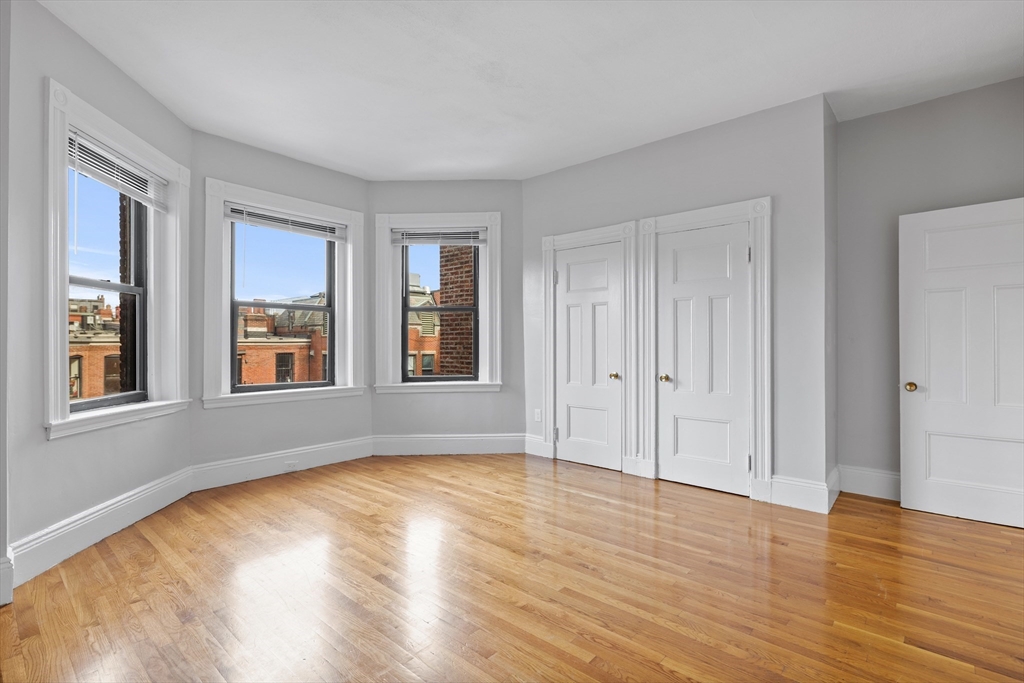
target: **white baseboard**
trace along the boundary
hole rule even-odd
[[[829,474],[826,479],[826,485],[828,492],[828,509],[830,511],[840,493],[841,472],[837,464]]]
[[[831,496],[831,492],[827,483],[775,475],[771,480],[771,503],[821,513],[827,514],[835,498]]]
[[[772,499],[772,489],[771,480],[766,480],[751,478],[750,498],[755,501],[771,503]]]
[[[371,456],[373,449],[373,437],[364,437],[298,448],[192,466],[192,490],[197,491],[278,475],[288,471],[296,471]],[[287,461],[296,463],[290,470],[286,468]]]
[[[448,455],[481,454],[525,453],[525,434],[438,434],[434,435],[403,435],[377,436],[373,438],[373,455],[378,456],[411,455]]]
[[[52,567],[58,563],[183,497],[191,492],[191,468],[184,468],[64,520],[11,544],[12,557],[14,566],[13,583],[19,585]]]
[[[7,549],[7,554],[0,556],[0,605],[5,605],[13,602],[13,593],[14,579],[13,564],[10,558],[11,549]]]
[[[652,479],[656,477],[656,464],[654,460],[647,460],[639,458],[622,457],[622,473]]]
[[[545,442],[542,437],[527,434],[525,437],[525,452],[528,454],[548,458],[554,458],[554,453],[553,444]]]
[[[891,500],[899,501],[901,492],[900,485],[900,473],[884,470],[840,464],[839,468],[841,472],[841,491]]]

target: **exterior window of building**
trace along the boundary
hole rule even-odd
[[[119,355],[108,355],[103,360],[104,383],[104,395],[116,394],[120,392],[121,382],[121,359]]]
[[[289,383],[293,381],[293,370],[294,354],[288,353],[278,353],[276,356],[276,383]]]
[[[231,317],[229,325],[233,356],[245,356],[245,363],[235,363],[231,384],[233,393],[334,385],[334,359],[335,293],[336,236],[345,226],[314,222],[269,212],[263,209],[225,203],[226,211],[231,221],[233,259]]]
[[[410,243],[402,247],[404,279],[403,294],[403,356],[418,353],[421,357],[419,373],[415,367],[408,368],[403,378],[404,382],[453,380],[474,381],[478,378],[478,342],[479,312],[477,302],[478,245],[460,244],[458,239],[438,239],[439,244]]]
[[[68,306],[67,311],[69,368],[72,373],[70,399],[72,412],[97,407],[145,401],[147,397],[146,376],[146,278],[147,230],[151,208],[141,201],[151,194],[153,180],[77,132],[72,132],[68,144]]]
[[[80,398],[82,393],[81,376],[82,364],[83,356],[71,356],[69,366],[69,396],[71,400]]]

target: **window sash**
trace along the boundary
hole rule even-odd
[[[230,356],[237,359],[239,352],[237,327],[240,307],[282,310],[313,311],[320,312],[328,316],[328,328],[326,362],[328,375],[326,380],[310,380],[303,382],[277,382],[277,368],[275,355],[275,382],[258,384],[240,384],[237,361],[231,365],[230,388],[231,393],[243,393],[305,388],[314,388],[335,386],[337,382],[336,362],[335,358],[337,326],[336,298],[336,280],[335,267],[337,256],[337,247],[332,245],[336,240],[327,240],[326,261],[325,305],[285,302],[241,300],[235,298],[236,226],[239,222],[231,222],[230,284],[231,300],[228,325],[230,344]],[[283,229],[279,226],[260,226],[278,229]],[[294,357],[292,373],[294,378]]]
[[[409,306],[409,251],[406,244],[401,250],[402,259],[401,300],[401,358],[406,358],[410,353],[408,346],[409,328],[409,313],[434,312],[442,313],[473,312],[473,375],[439,375],[436,359],[432,354],[434,375],[409,375],[408,370],[403,369],[401,376],[402,383],[460,381],[477,381],[480,373],[480,320],[479,307],[480,249],[474,250],[474,306]],[[426,354],[420,354],[421,369]],[[442,339],[445,326],[441,325]]]
[[[148,401],[148,300],[147,280],[148,276],[147,243],[149,219],[149,207],[133,199],[131,203],[130,222],[132,248],[130,253],[132,280],[130,285],[75,276],[68,276],[68,289],[73,285],[120,294],[127,293],[136,295],[135,326],[135,389],[131,391],[72,401],[65,392],[71,414],[98,408]],[[65,353],[70,353],[71,341],[69,337]],[[66,317],[68,313],[65,305],[63,325],[67,326]],[[107,376],[104,369],[104,383]]]

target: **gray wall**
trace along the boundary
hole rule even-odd
[[[370,436],[371,404],[369,395],[256,406],[236,406],[209,410],[202,407],[203,367],[206,178],[211,177],[233,183],[366,213],[368,185],[364,180],[218,137],[196,132],[192,136],[192,168],[190,266],[190,393],[194,400],[190,408],[190,440],[193,464],[198,464]],[[372,241],[372,217],[366,216],[364,244]],[[365,337],[365,350],[370,349],[370,339]],[[364,293],[373,293],[373,288],[364,286]]]
[[[526,415],[543,406],[542,379],[543,294],[541,237],[647,217],[718,205],[768,195],[773,197],[775,353],[776,474],[823,482],[826,476],[825,263],[824,97],[816,96],[523,181],[524,227],[524,311],[525,329]],[[531,434],[541,436],[541,425],[528,418],[526,425]]]
[[[898,301],[898,219],[900,215],[1024,196],[1024,80],[1016,79],[900,109],[839,124],[839,456],[841,464],[899,472],[899,387],[903,379],[899,372]]]
[[[45,128],[47,117],[47,76],[53,78],[179,163],[190,166],[191,131],[150,95],[36,2],[10,2],[12,18],[10,105],[10,164],[19,171],[9,175],[9,276],[13,291],[6,301],[13,334],[9,334],[6,362],[14,400],[7,402],[10,498],[9,541],[17,539],[189,465],[187,412],[48,441],[44,428],[44,358],[42,340],[44,335],[45,209]]]
[[[373,396],[373,431],[378,435],[435,434],[522,434],[525,428],[523,410],[525,398],[523,379],[523,259],[522,255],[523,213],[522,183],[518,181],[448,181],[444,182],[374,182],[370,184],[371,212],[376,213],[466,212],[500,211],[502,220],[501,268],[502,316],[502,387],[499,393],[435,394],[381,394]],[[369,327],[373,328],[376,313],[368,296]],[[368,248],[372,252],[375,241],[372,233],[373,219],[371,215]],[[373,291],[373,269],[368,270],[369,293]],[[371,383],[374,376],[371,371],[367,376]]]

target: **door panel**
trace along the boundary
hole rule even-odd
[[[749,435],[749,320],[748,223],[659,235],[657,287],[658,311],[658,368],[669,380],[658,384],[658,471],[661,478],[745,495],[749,493],[748,451]]]
[[[1024,200],[1013,200],[900,217],[900,315],[901,421],[901,500],[904,507],[1016,526],[1024,526]]]
[[[555,426],[560,431],[556,446],[557,458],[617,470],[622,467],[622,244],[615,243],[561,250],[556,252],[556,348]]]

